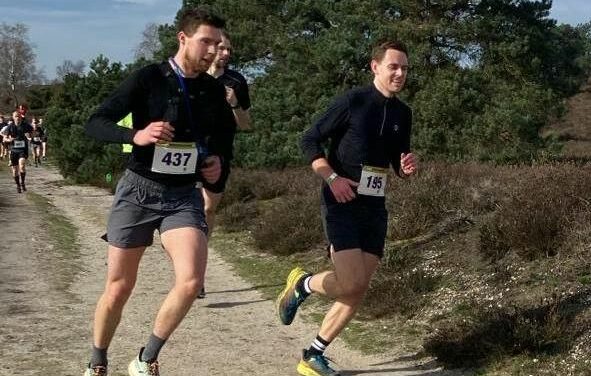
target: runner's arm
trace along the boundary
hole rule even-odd
[[[411,148],[410,144],[412,125],[412,112],[408,106],[402,106],[404,112],[403,117],[404,121],[402,122],[401,131],[401,139],[397,140],[396,139],[397,147],[393,148],[393,152],[391,156],[391,163],[394,171],[399,177],[404,178],[408,176],[402,171],[401,166],[401,154],[407,154],[411,153]]]
[[[113,143],[122,143],[133,144],[133,138],[136,130],[118,126],[117,122],[123,118],[132,111],[133,103],[138,97],[141,75],[141,70],[135,72],[129,77],[121,83],[119,87],[108,97],[90,117],[85,126],[85,130],[88,135],[98,140]]]
[[[248,84],[244,77],[240,74],[237,78],[240,83],[235,91],[235,95],[237,100],[237,104],[233,107],[231,102],[230,104],[232,107],[233,113],[239,130],[246,131],[252,130],[252,121],[250,113],[251,102],[250,99]]]
[[[310,128],[304,133],[300,142],[300,146],[308,163],[312,164],[317,159],[322,158],[326,159],[326,155],[322,144],[326,141],[338,131],[346,126],[349,116],[349,105],[347,97],[344,96],[339,98],[334,102],[320,119]]]

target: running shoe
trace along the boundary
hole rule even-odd
[[[107,367],[105,366],[98,366],[92,367],[89,363],[88,366],[86,370],[83,375],[84,376],[106,376],[107,374]]]
[[[20,185],[17,185],[17,191],[18,193],[22,193],[22,190]]]
[[[298,307],[303,303],[307,296],[300,293],[297,289],[298,282],[304,278],[311,275],[311,274],[296,266],[290,273],[287,278],[286,286],[279,296],[276,301],[276,306],[281,322],[285,325],[291,324],[296,314]]]
[[[205,288],[203,286],[202,288],[197,296],[198,299],[204,299],[206,296]]]
[[[141,355],[144,349],[145,348],[141,348],[139,355],[129,364],[128,370],[129,376],[160,376],[159,369],[159,365],[158,360],[150,363],[141,360]]]
[[[308,376],[340,376],[341,374],[329,366],[329,362],[331,360],[323,355],[312,355],[308,357],[306,355],[306,350],[303,350],[302,358],[298,364],[297,368],[297,372],[301,375]]]
[[[21,184],[22,188],[22,189],[25,193],[27,190],[25,184],[23,184],[25,183]]]

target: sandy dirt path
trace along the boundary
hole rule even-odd
[[[0,177],[0,315],[2,322],[0,326],[0,375],[81,375],[89,356],[91,340],[91,327],[94,305],[103,287],[106,269],[106,244],[98,238],[103,232],[112,197],[107,191],[93,187],[64,185],[61,176],[52,169],[46,167],[37,169],[30,168],[28,173],[29,191],[46,197],[78,230],[78,255],[65,255],[51,247],[47,234],[33,204],[22,194],[17,194],[12,180],[6,171]],[[171,376],[224,375],[297,375],[295,369],[301,349],[309,344],[317,328],[297,318],[291,326],[282,326],[275,317],[273,302],[265,299],[250,285],[236,275],[231,266],[211,249],[206,280],[208,292],[207,299],[197,300],[193,308],[161,353],[162,374]],[[126,375],[127,365],[147,339],[156,310],[171,286],[172,276],[169,260],[158,244],[157,235],[155,245],[147,250],[142,261],[136,289],[125,309],[122,321],[109,351],[110,375]],[[402,354],[394,350],[381,356],[366,356],[347,347],[338,339],[331,345],[327,354],[336,360],[344,375],[458,375],[439,369],[430,359],[413,360],[409,354]]]

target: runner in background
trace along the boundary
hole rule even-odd
[[[42,141],[44,137],[44,130],[38,123],[34,117],[32,123],[31,142],[31,146],[34,159],[34,164],[36,168],[41,164],[42,150]]]
[[[26,190],[25,178],[26,176],[26,163],[29,153],[29,140],[31,136],[32,128],[29,124],[24,121],[24,115],[18,111],[13,111],[13,124],[9,125],[4,136],[11,143],[10,158],[10,165],[12,168],[12,172],[17,188],[17,192],[20,193]]]
[[[228,139],[228,143],[224,148],[224,153],[222,156],[222,173],[220,178],[214,185],[204,181],[202,190],[205,204],[205,212],[209,230],[210,237],[214,230],[217,208],[221,201],[230,173],[233,156],[233,145],[235,129],[246,130],[250,130],[252,126],[251,122],[250,109],[251,104],[250,99],[248,85],[244,76],[228,67],[232,52],[232,47],[229,35],[226,31],[222,31],[222,40],[219,44],[215,59],[209,68],[208,73],[224,85],[226,92],[226,100],[231,108],[234,116],[235,123],[234,130]],[[197,297],[199,298],[205,298],[205,286]]]

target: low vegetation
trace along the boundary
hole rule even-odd
[[[517,166],[497,166],[473,163],[461,164],[427,163],[416,177],[405,181],[393,177],[388,199],[390,218],[386,254],[355,325],[366,328],[378,322],[381,329],[386,321],[397,339],[400,333],[411,333],[417,349],[436,357],[448,367],[472,367],[485,374],[583,374],[591,371],[588,331],[591,327],[591,260],[589,256],[591,239],[591,165],[572,162]],[[325,243],[319,216],[319,181],[310,170],[302,168],[271,172],[238,170],[232,175],[220,218],[222,230],[239,234],[235,241],[249,244],[258,250],[257,258],[277,264],[308,262],[308,267],[326,267]],[[274,274],[267,279],[266,285],[281,284],[280,277]]]

